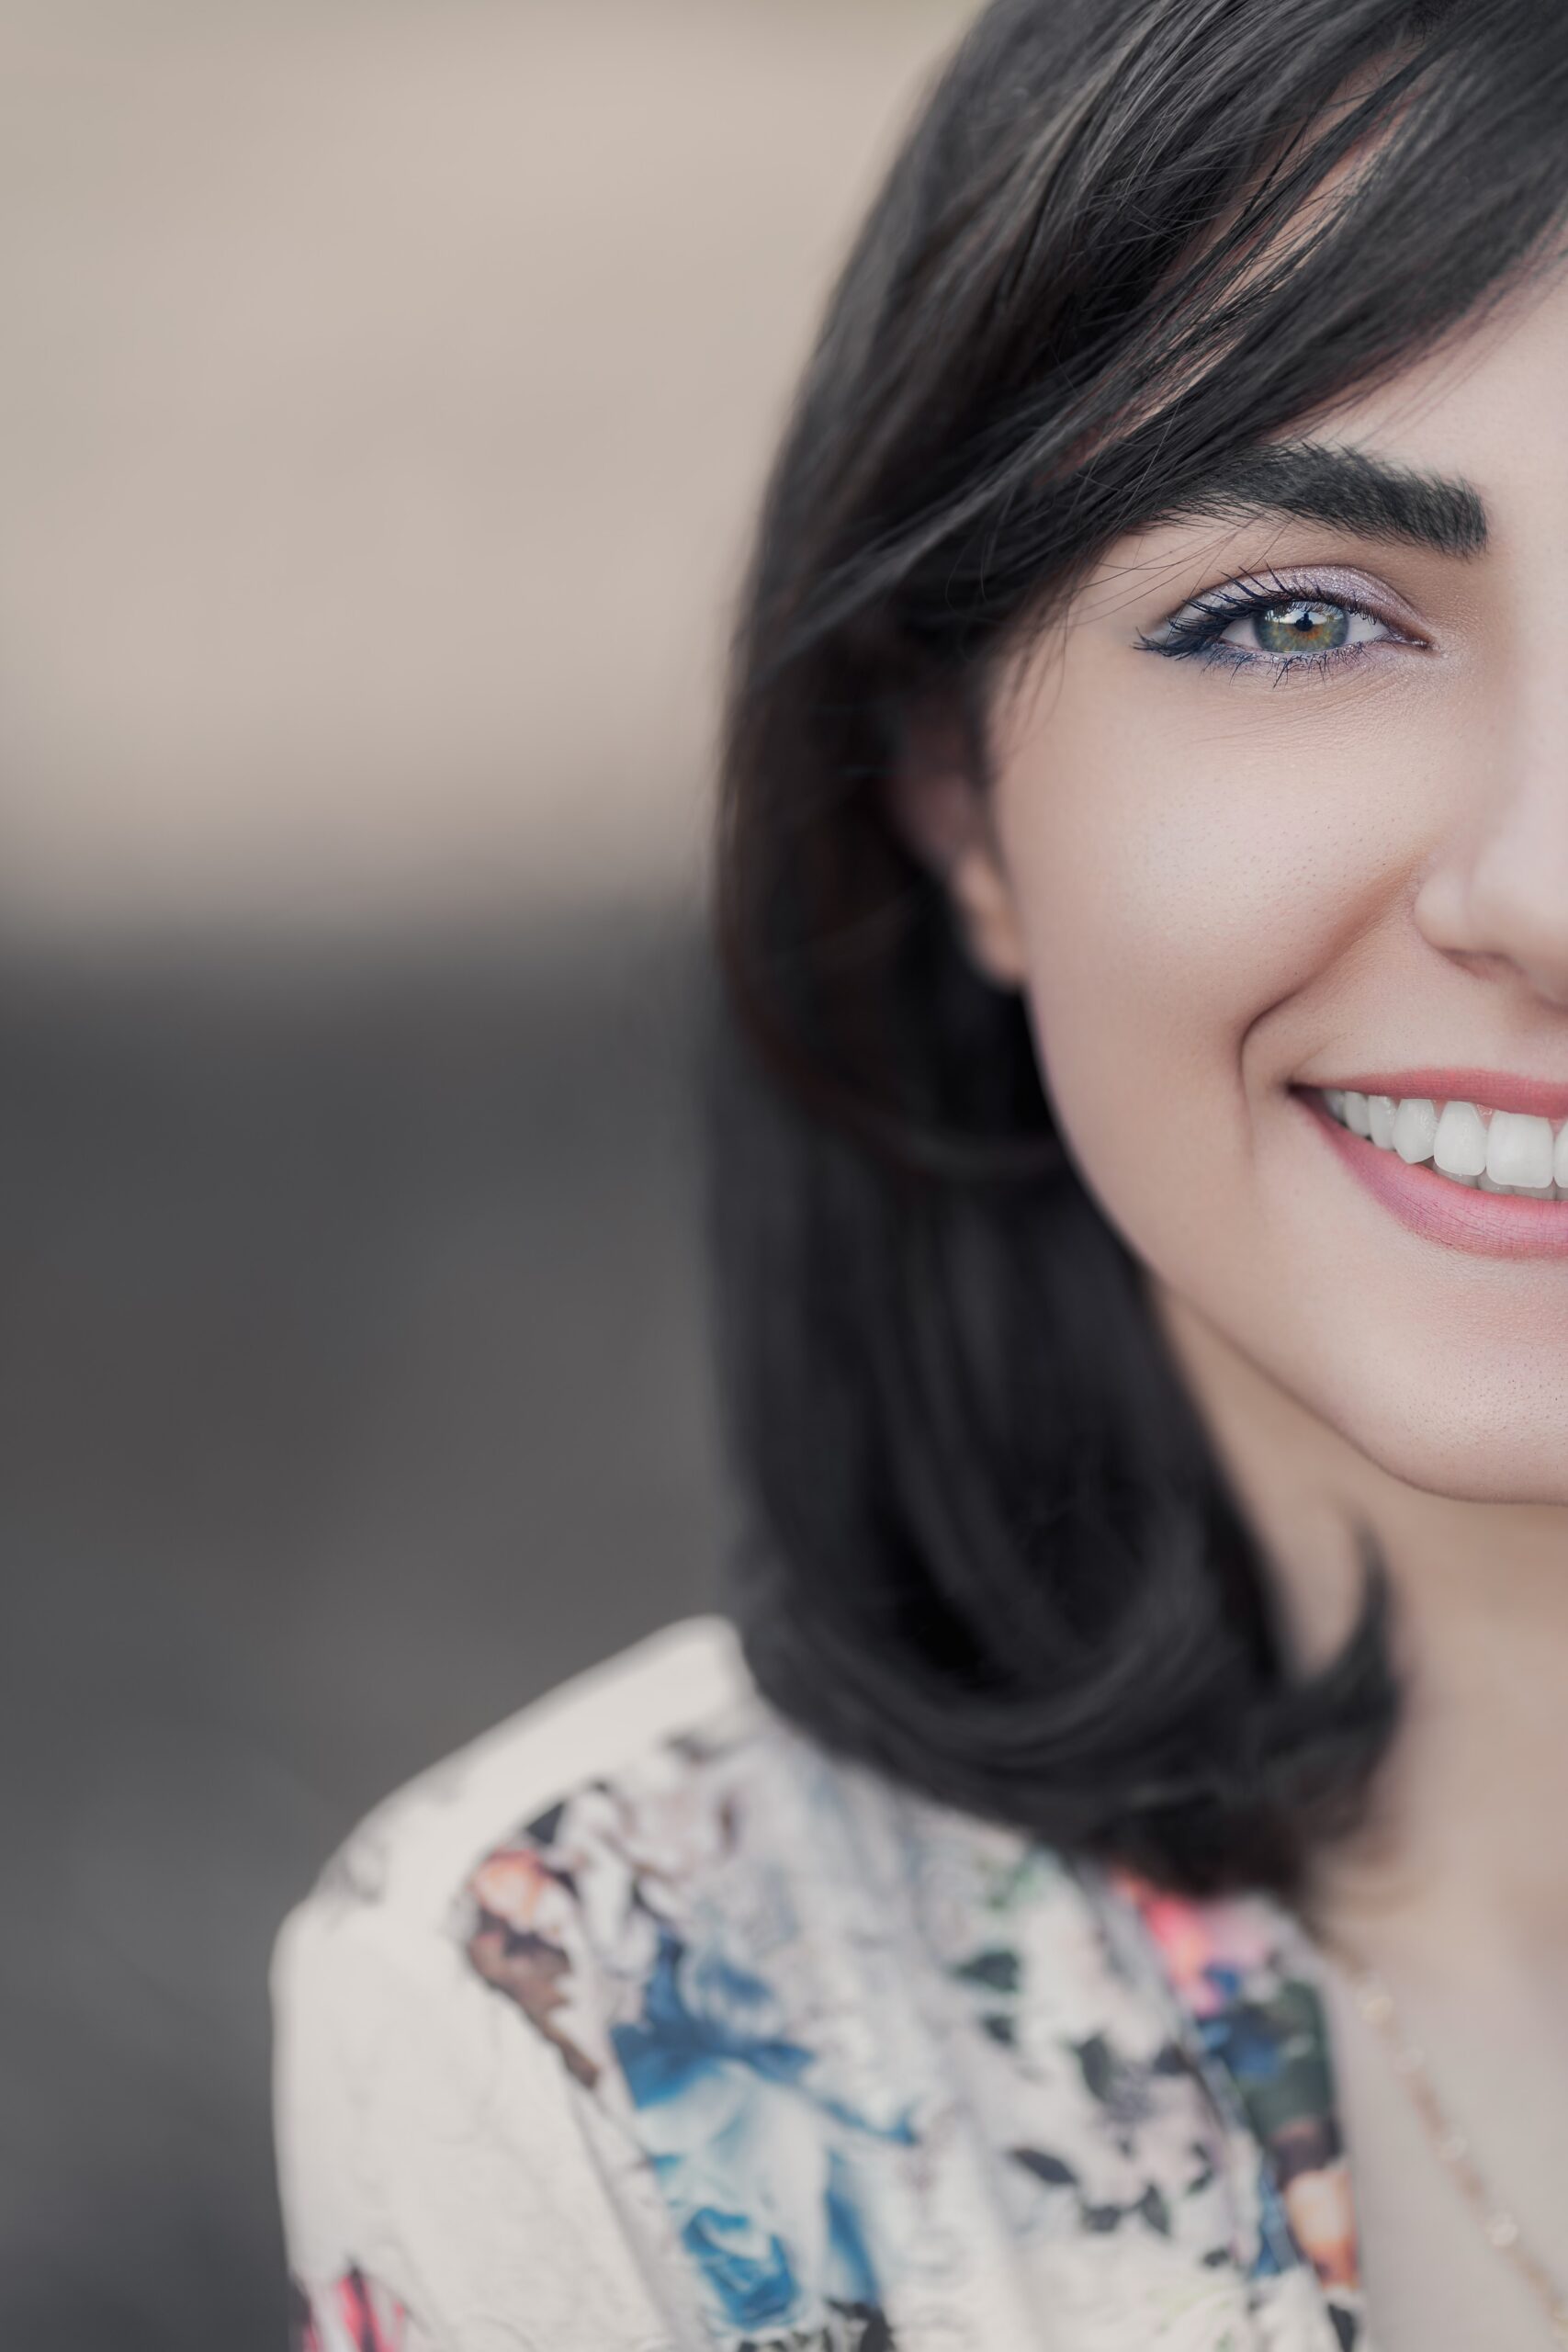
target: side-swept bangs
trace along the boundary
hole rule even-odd
[[[837,288],[770,486],[735,647],[717,842],[716,930],[726,991],[714,1044],[709,1189],[720,1385],[748,1511],[730,1588],[750,1668],[770,1699],[822,1740],[943,1800],[1199,1892],[1244,1883],[1299,1894],[1314,1849],[1357,1820],[1398,1717],[1387,1577],[1368,1541],[1365,1609],[1344,1653],[1310,1678],[1292,1662],[1269,1575],[1151,1320],[1140,1270],[1078,1181],[1058,1145],[1021,1002],[985,985],[964,955],[942,893],[893,836],[880,787],[934,702],[949,711],[984,781],[989,696],[1003,661],[1124,534],[1154,523],[1303,418],[1389,378],[1559,260],[1568,191],[1568,11],[1532,0],[998,0],[964,41],[900,153]]]

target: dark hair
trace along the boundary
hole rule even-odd
[[[1049,617],[1106,547],[1303,413],[1404,366],[1541,261],[1568,195],[1568,12],[1551,0],[998,0],[964,41],[893,168],[837,288],[771,484],[736,645],[718,841],[717,937],[727,994],[715,1041],[709,1189],[720,1385],[747,1504],[729,1592],[750,1668],[767,1698],[821,1741],[938,1798],[1199,1894],[1243,1884],[1299,1894],[1313,1851],[1357,1820],[1400,1715],[1387,1570],[1363,1530],[1364,1608],[1344,1652],[1310,1678],[1294,1670],[1271,1580],[1149,1311],[1141,1272],[1057,1144],[1022,1004],[974,971],[941,888],[898,843],[877,793],[918,711],[945,708],[985,779],[987,695],[1002,656]]]

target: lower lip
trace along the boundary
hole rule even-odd
[[[1462,1186],[1424,1166],[1410,1166],[1398,1156],[1358,1136],[1335,1121],[1315,1092],[1299,1091],[1294,1096],[1314,1121],[1346,1168],[1410,1229],[1440,1245],[1472,1254],[1508,1258],[1568,1258],[1568,1202],[1541,1202],[1514,1195],[1487,1193]]]

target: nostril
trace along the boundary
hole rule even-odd
[[[1490,980],[1523,978],[1536,996],[1554,1007],[1568,1009],[1568,867],[1555,842],[1537,841],[1533,846],[1511,834],[1506,845],[1495,838],[1469,860],[1456,858],[1427,873],[1416,891],[1411,912],[1422,938],[1471,977]]]

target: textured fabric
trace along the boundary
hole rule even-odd
[[[278,2145],[297,2352],[1370,2352],[1356,2270],[1354,2225],[1312,1951],[1287,1916],[1266,1899],[1196,1905],[1072,1862],[1019,1832],[942,1807],[821,1752],[761,1701],[723,1619],[679,1624],[576,1680],[389,1801],[355,1834],[282,1931],[274,1967]]]

